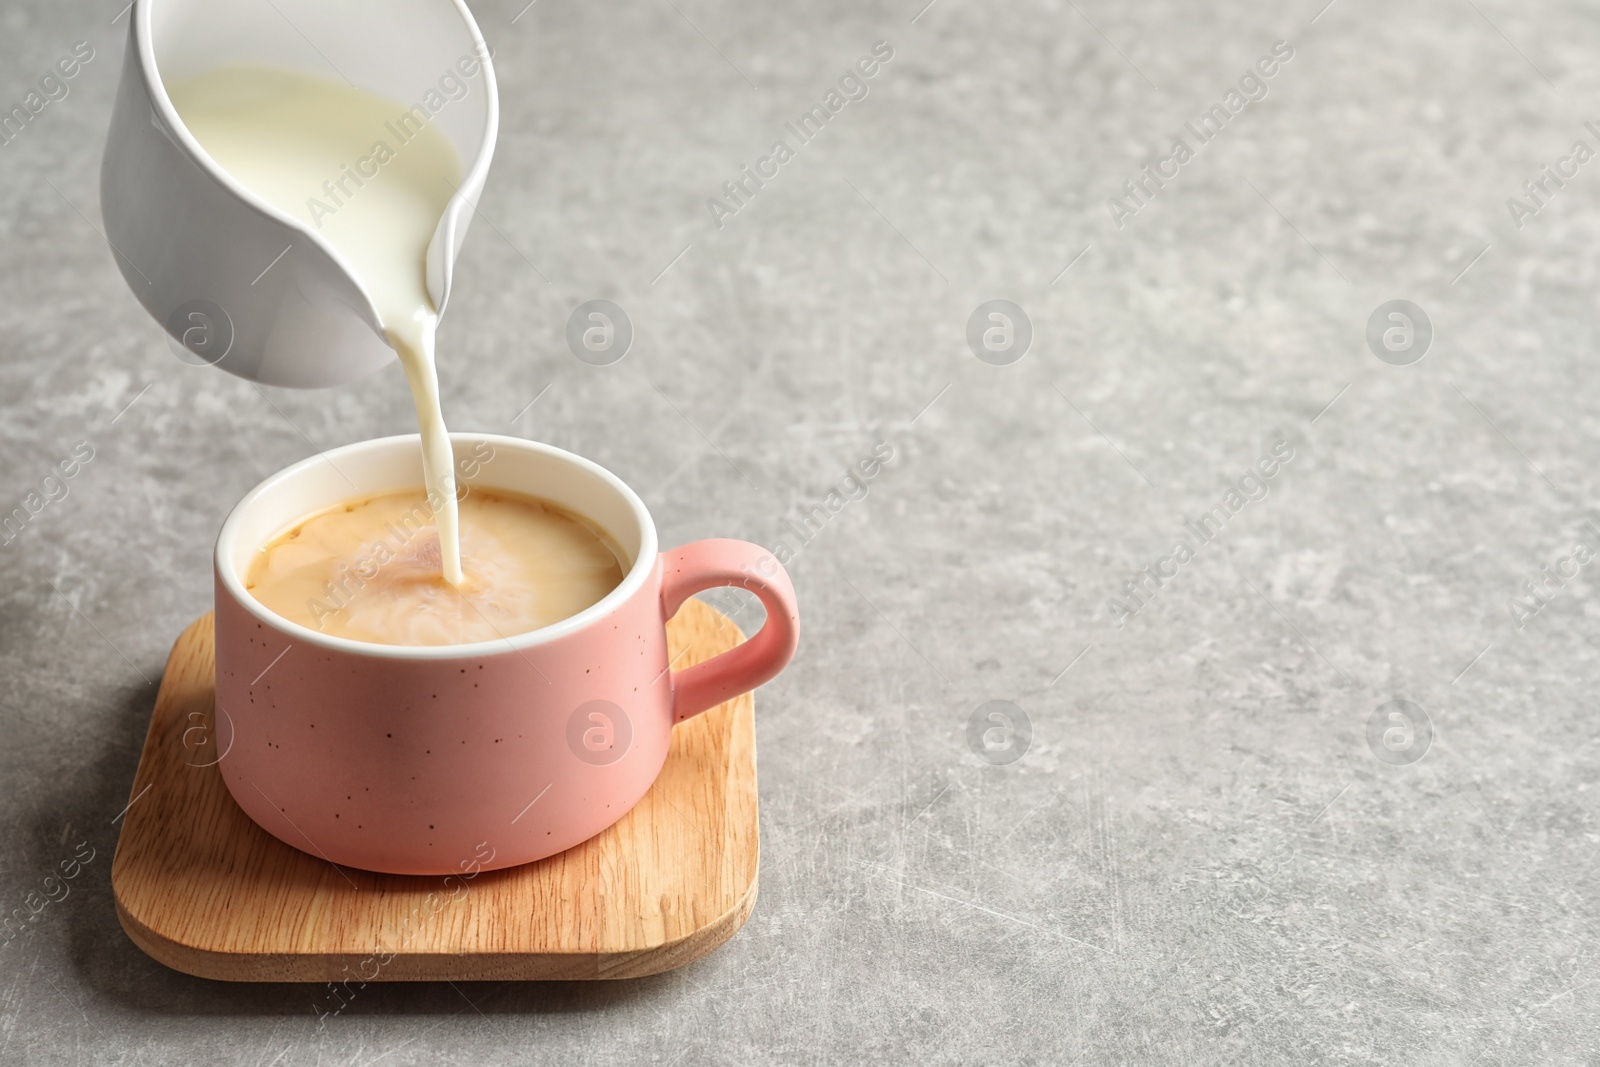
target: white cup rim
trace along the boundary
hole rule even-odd
[[[412,434],[365,440],[313,455],[267,477],[236,503],[221,526],[214,552],[215,574],[224,591],[258,621],[300,642],[342,654],[408,661],[450,660],[524,651],[560,640],[608,616],[639,592],[655,569],[660,549],[652,517],[635,491],[611,471],[583,457],[550,445],[502,434],[450,433],[452,446],[479,444],[537,454],[575,467],[597,479],[623,501],[637,526],[639,549],[621,583],[598,602],[578,613],[538,629],[485,641],[443,645],[388,645],[325,634],[271,612],[250,594],[233,562],[241,528],[258,502],[292,479],[305,477],[307,471],[361,452],[405,448],[420,456],[420,435]],[[538,496],[538,488],[499,484],[485,478],[482,487]],[[621,531],[605,530],[616,540]],[[360,496],[360,488],[349,495]]]

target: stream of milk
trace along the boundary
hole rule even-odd
[[[452,450],[441,411],[435,353],[438,314],[426,286],[427,247],[461,178],[462,164],[451,142],[432,125],[396,127],[407,106],[334,80],[256,66],[227,66],[169,87],[169,96],[188,130],[219,166],[269,204],[305,223],[339,253],[373,302],[389,342],[397,351],[409,383],[421,435],[425,481],[438,530],[443,576],[454,587],[463,582]]]

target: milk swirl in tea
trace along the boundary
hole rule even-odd
[[[438,542],[428,525],[428,502],[419,490],[354,499],[301,521],[262,549],[249,568],[245,583],[251,595],[275,614],[328,635],[390,645],[444,645],[496,640],[547,626],[585,610],[616,588],[623,578],[622,552],[595,525],[550,503],[515,494],[475,489],[459,502],[465,578],[458,587],[440,580]]]

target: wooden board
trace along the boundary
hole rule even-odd
[[[439,877],[385,875],[339,866],[289,847],[255,825],[234,803],[219,774],[212,722],[214,670],[212,617],[207,614],[181,634],[168,660],[113,862],[112,881],[121,926],[144,951],[170,967],[202,977],[239,981],[374,981],[628,978],[664,971],[700,958],[728,940],[746,921],[755,903],[759,852],[752,696],[744,695],[677,726],[662,775],[635,809],[602,835],[554,857],[508,870],[481,873],[465,885]],[[728,618],[692,598],[668,626],[669,650],[679,670],[732,647],[744,639]]]

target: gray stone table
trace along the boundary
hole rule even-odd
[[[177,360],[124,286],[98,229],[97,167],[127,23],[120,1],[18,0],[0,11],[0,110],[10,110],[81,40],[94,57],[0,153],[0,514],[19,506],[81,442],[94,456],[0,552],[0,903],[13,910],[83,841],[97,858],[0,956],[0,1062],[139,1064],[597,1063],[1584,1064],[1600,1059],[1596,878],[1600,831],[1594,528],[1600,149],[1600,12],[1592,5],[1475,0],[1152,3],[961,0],[771,5],[698,0],[506,0],[474,5],[498,58],[503,114],[499,149],[442,334],[443,400],[454,428],[533,435],[596,459],[640,489],[670,545],[715,534],[790,545],[805,627],[799,658],[757,696],[763,866],[757,912],[727,947],[678,972],[624,984],[375,986],[319,1029],[312,987],[219,985],[163,969],[126,940],[112,911],[109,862],[167,648],[211,600],[209,549],[222,516],[255,482],[319,449],[414,427],[399,370],[325,393],[268,390]],[[594,368],[566,348],[568,313],[595,297],[621,304],[638,332],[625,360]],[[788,130],[881,40],[892,53],[807,142]],[[894,454],[877,479],[828,505],[848,470],[879,447]],[[735,200],[723,190],[749,166],[771,175]],[[995,298],[1022,309],[1005,324],[974,311]]]

